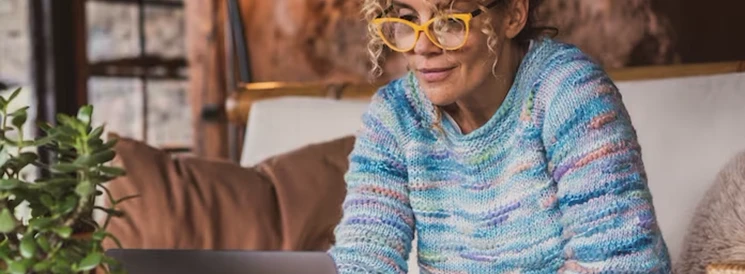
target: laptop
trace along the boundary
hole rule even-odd
[[[311,252],[299,251],[225,251],[203,250],[168,250],[146,249],[110,249],[105,254],[121,262],[121,266],[128,274],[158,274],[169,273],[192,274],[218,273],[223,274],[293,274],[297,273],[312,274],[338,274],[332,258],[326,253],[315,251]]]

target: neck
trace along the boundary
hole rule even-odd
[[[499,108],[503,102],[512,85],[519,66],[527,50],[522,48],[515,43],[507,43],[497,55],[499,57],[496,69],[496,77],[492,76],[469,95],[448,106],[442,108],[453,118],[460,128],[463,134],[467,134],[486,124]]]

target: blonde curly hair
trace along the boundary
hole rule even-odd
[[[391,6],[393,0],[364,0],[362,7],[362,13],[367,23],[368,32],[367,30],[368,40],[367,49],[372,66],[371,71],[371,75],[372,79],[380,77],[383,73],[383,68],[381,64],[390,51],[385,45],[382,40],[377,34],[377,29],[375,25],[371,23],[373,19],[385,13],[386,9]],[[498,1],[499,6],[496,8],[502,8],[507,4],[515,0],[474,0],[477,1],[478,8],[484,12],[484,23],[481,31],[488,36],[487,45],[490,51],[495,52],[498,41],[496,32],[492,23],[493,19],[486,6],[493,1]],[[537,20],[536,15],[537,8],[543,0],[529,0],[529,16],[526,25],[521,32],[515,39],[519,43],[529,43],[530,39],[534,38],[546,30],[555,30],[552,28],[534,26]],[[425,0],[436,12],[444,12],[439,9],[429,0]],[[496,69],[496,59],[492,69]],[[456,1],[451,1],[451,5],[455,2]]]

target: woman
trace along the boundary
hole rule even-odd
[[[410,72],[379,90],[363,118],[364,126],[358,134],[347,177],[348,191],[343,207],[344,216],[335,231],[337,243],[329,251],[340,273],[405,273],[414,233],[418,239],[418,263],[423,273],[669,273],[669,254],[658,227],[635,132],[616,87],[600,67],[576,48],[542,36],[534,25],[533,14],[540,1],[528,0],[450,1],[430,0],[364,0],[364,7],[373,35],[370,50],[376,62],[384,45],[405,55]]]

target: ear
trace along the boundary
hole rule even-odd
[[[512,39],[516,37],[523,29],[527,22],[529,14],[528,12],[530,7],[529,6],[530,0],[512,0],[512,2],[505,14],[505,34],[507,38]]]

